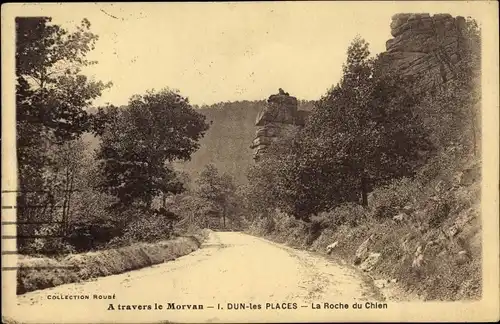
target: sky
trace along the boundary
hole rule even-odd
[[[158,90],[167,87],[179,90],[181,94],[188,97],[191,103],[199,105],[227,101],[264,99],[281,88],[300,99],[316,100],[339,80],[348,45],[358,35],[370,42],[370,49],[374,54],[384,51],[386,41],[391,38],[390,31],[391,16],[399,12],[423,12],[436,13],[447,12],[453,15],[474,16],[474,6],[469,2],[454,3],[418,2],[403,3],[402,2],[314,2],[174,3],[56,4],[37,7],[39,14],[53,17],[53,22],[61,25],[70,30],[85,17],[91,22],[91,31],[99,36],[95,50],[88,55],[88,59],[97,60],[98,64],[84,70],[85,74],[99,80],[113,82],[113,87],[105,92],[94,104],[98,105],[109,103],[120,105],[126,104],[132,95],[141,94],[150,89]]]

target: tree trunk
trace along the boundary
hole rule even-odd
[[[74,173],[72,173],[71,176],[70,181],[69,190],[67,194],[67,209],[66,213],[67,213],[66,217],[67,217],[65,228],[65,235],[68,234],[69,226],[71,219],[70,208],[70,204],[73,191],[74,187]]]
[[[63,203],[61,231],[63,236],[67,235],[66,234],[67,222],[67,212],[68,196],[70,184],[69,176],[70,172],[68,167],[66,167],[66,179],[64,187],[63,196]]]
[[[365,175],[363,173],[361,176],[361,187],[362,205],[363,207],[367,207],[368,206],[367,191],[367,180]]]
[[[225,230],[226,226],[226,206],[223,206],[223,227]]]

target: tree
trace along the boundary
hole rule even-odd
[[[85,18],[75,32],[70,33],[59,26],[51,23],[51,19],[47,17],[17,17],[16,22],[16,108],[17,148],[20,194],[18,195],[19,221],[34,220],[41,221],[45,214],[23,206],[30,205],[44,205],[51,204],[54,194],[50,180],[51,168],[57,164],[50,152],[67,141],[78,139],[82,133],[96,129],[90,115],[85,110],[90,107],[92,100],[100,96],[102,91],[111,85],[89,80],[80,73],[83,66],[96,63],[86,60],[86,54],[94,48],[94,44],[98,37],[90,31],[90,23]],[[20,233],[31,232],[34,228],[30,230],[20,227]]]
[[[311,215],[334,208],[345,202],[357,202],[366,207],[368,194],[375,186],[383,184],[394,178],[411,176],[425,160],[425,153],[432,149],[420,120],[414,111],[418,102],[417,97],[411,92],[411,81],[390,73],[375,59],[370,58],[368,44],[360,38],[356,38],[348,49],[346,62],[343,67],[343,76],[339,83],[330,89],[326,95],[317,102],[304,128],[292,138],[285,139],[271,144],[266,155],[264,164],[259,163],[256,167],[263,174],[271,175],[269,182],[260,179],[260,189],[252,192],[270,193],[275,201],[267,205],[271,208],[275,207],[302,220],[309,221]]]
[[[198,141],[204,134],[208,127],[204,116],[195,111],[190,105],[187,98],[183,97],[175,91],[165,89],[159,92],[149,91],[144,96],[136,95],[131,98],[127,107],[122,109],[110,109],[107,127],[102,136],[102,140],[97,156],[102,171],[101,191],[106,192],[118,198],[120,207],[125,207],[137,204],[150,209],[153,198],[162,193],[177,193],[183,190],[181,182],[177,179],[176,174],[169,165],[176,160],[189,160],[192,153],[197,150],[199,146]]]
[[[177,228],[183,228],[188,231],[193,228],[209,228],[211,224],[211,218],[217,211],[217,207],[212,202],[198,196],[193,192],[187,191],[173,196],[166,208],[181,216],[182,218],[176,225]]]
[[[21,186],[41,173],[40,168],[46,164],[44,153],[48,145],[76,138],[91,127],[90,118],[84,110],[90,106],[91,101],[99,96],[104,89],[111,85],[98,82],[89,81],[85,76],[80,74],[81,66],[96,64],[85,59],[85,55],[94,48],[94,44],[98,37],[89,31],[90,23],[85,18],[75,33],[69,33],[58,25],[50,24],[52,18],[44,17],[17,17],[16,22],[16,74],[17,78],[16,91],[18,153],[21,181]],[[30,189],[42,189],[36,186]]]
[[[100,81],[90,81],[86,76],[81,74],[81,68],[98,62],[86,60],[86,54],[93,49],[98,36],[90,32],[90,22],[85,18],[75,32],[71,33],[57,25],[51,24],[51,18],[45,17],[17,17],[16,22],[16,61],[17,89],[19,106],[18,113],[18,122],[42,125],[46,131],[51,133],[57,141],[73,139],[92,128],[91,118],[85,110],[90,107],[92,100],[100,96],[102,91],[111,86],[111,83],[104,84]]]
[[[270,152],[269,152],[261,158],[258,163],[250,168],[247,175],[249,182],[243,187],[244,195],[243,194],[245,207],[251,219],[267,217],[277,208],[278,199],[276,199],[278,190],[276,185],[277,181],[277,171],[278,167],[275,160],[271,158]]]
[[[367,42],[357,37],[348,49],[347,61],[343,69],[343,77],[339,84],[320,100],[305,129],[306,155],[323,155],[318,161],[324,161],[324,168],[342,169],[342,174],[349,176],[347,181],[357,187],[358,198],[363,206],[367,206],[367,194],[374,186],[383,184],[391,179],[406,176],[411,176],[424,161],[425,153],[432,149],[427,135],[423,130],[422,123],[415,111],[419,99],[412,91],[412,80],[390,72],[378,63],[377,59],[371,59]],[[347,195],[344,200],[351,200],[353,195]],[[325,189],[336,190],[328,185]]]
[[[45,153],[49,150],[51,145],[78,138],[82,133],[93,129],[92,117],[85,110],[90,107],[92,100],[100,96],[102,91],[112,85],[88,80],[88,78],[80,73],[82,67],[97,62],[88,61],[85,57],[88,52],[93,49],[98,36],[90,32],[90,22],[85,18],[75,32],[71,33],[57,25],[51,24],[51,17],[17,17],[16,22],[16,70],[17,82],[16,86],[17,138],[18,156],[21,188],[29,190],[42,190],[41,178],[42,168],[50,163]]]
[[[86,158],[85,153],[86,147],[82,140],[74,140],[72,141],[66,141],[64,144],[57,146],[55,150],[51,152],[53,163],[53,167],[51,168],[50,181],[52,185],[52,190],[58,193],[58,197],[62,203],[61,218],[63,233],[66,234],[71,218],[72,199],[75,189],[79,188],[84,176],[85,169],[84,165]]]
[[[237,206],[236,199],[236,188],[232,177],[227,174],[220,174],[214,165],[208,164],[202,171],[199,177],[196,181],[197,186],[196,193],[197,196],[210,202],[216,206],[220,213],[220,215],[223,220],[223,228],[226,228],[226,219],[229,217],[234,216],[234,210]]]

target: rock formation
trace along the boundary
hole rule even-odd
[[[381,58],[386,65],[398,73],[414,76],[417,87],[423,90],[445,82],[454,77],[455,70],[454,66],[461,60],[460,54],[464,45],[464,30],[467,26],[464,17],[453,17],[448,14],[438,14],[431,16],[427,14],[416,14],[402,13],[392,16],[391,31],[393,38],[386,42],[386,52],[381,54]]]
[[[256,136],[251,147],[254,151],[254,158],[257,162],[261,155],[272,142],[283,137],[289,136],[302,126],[304,125],[306,113],[305,111],[299,111],[297,98],[290,95],[280,88],[278,94],[274,94],[270,96],[262,110],[257,116],[255,125],[259,127],[256,132]]]
[[[467,24],[463,17],[453,17],[448,14],[436,14],[432,16],[428,14],[419,14],[401,13],[393,16],[390,27],[393,38],[386,42],[386,52],[380,54],[381,62],[388,69],[396,73],[414,77],[416,89],[424,90],[436,85],[441,84],[454,77],[456,64],[461,60],[461,54],[464,43],[464,30]],[[251,147],[254,151],[254,159],[257,160],[271,142],[292,132],[304,124],[307,112],[297,110],[297,98],[290,96],[281,87],[278,94],[270,96],[267,103],[257,118],[256,124],[259,128],[256,133],[256,137]]]

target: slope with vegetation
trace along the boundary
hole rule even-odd
[[[479,209],[480,189],[480,36],[476,22],[444,15],[395,15],[392,25],[394,39],[387,43],[388,51],[372,58],[368,44],[358,36],[348,49],[342,79],[316,102],[299,101],[298,109],[310,111],[306,124],[291,136],[284,136],[270,144],[255,165],[251,145],[256,135],[254,123],[265,101],[228,102],[199,107],[191,105],[187,97],[170,88],[132,96],[127,106],[94,108],[91,102],[112,84],[88,79],[81,71],[85,65],[97,63],[85,59],[99,37],[91,32],[87,19],[71,33],[51,23],[49,18],[17,18],[16,72],[17,137],[19,174],[18,247],[20,254],[19,290],[24,291],[145,266],[191,251],[193,242],[178,236],[200,235],[200,228],[243,229],[303,248],[324,251],[352,262],[376,277],[400,282],[403,288],[425,299],[451,300],[481,297],[481,235]],[[85,264],[80,272],[37,272],[29,265],[65,264],[76,258]]]
[[[207,224],[198,221],[209,217],[228,222],[229,226],[237,222],[232,212],[238,204],[233,189],[235,185],[231,177],[219,174],[217,169],[210,166],[193,186],[188,175],[175,169],[173,164],[180,161],[188,161],[196,150],[200,149],[200,141],[210,126],[204,115],[177,91],[166,88],[131,97],[127,106],[94,108],[93,102],[111,83],[90,80],[81,72],[85,66],[98,63],[86,59],[87,53],[94,49],[98,36],[91,32],[91,23],[85,19],[72,33],[52,23],[50,18],[42,17],[16,18],[16,68],[17,148],[19,171],[19,183],[17,223],[19,260],[18,293],[102,275],[113,274],[154,264],[188,253],[197,248],[206,235],[201,228]],[[78,264],[79,269],[47,269],[51,266],[63,266]],[[197,204],[211,207],[199,210]]]
[[[251,143],[256,134],[255,121],[260,111],[265,105],[265,100],[245,101],[227,102],[223,102],[210,105],[194,106],[200,113],[204,115],[211,126],[204,136],[200,141],[200,147],[192,156],[190,161],[175,164],[176,168],[185,172],[192,178],[199,176],[200,170],[207,164],[211,164],[231,175],[238,184],[247,184],[247,179],[246,175],[249,168],[253,165]],[[311,110],[313,105],[313,101],[301,100],[298,103],[300,110]]]
[[[399,281],[406,292],[428,300],[454,300],[481,298],[481,224],[479,211],[481,162],[479,151],[480,138],[478,128],[480,104],[480,40],[479,29],[475,21],[443,15],[405,15],[395,15],[392,26],[395,39],[388,42],[389,52],[371,58],[367,43],[358,36],[348,49],[342,79],[317,102],[305,127],[294,136],[284,138],[272,144],[261,161],[250,169],[246,198],[249,214],[250,232],[301,247],[329,253],[349,261],[386,283]],[[433,55],[453,51],[454,56],[449,60],[442,54],[437,62]],[[423,79],[436,81],[436,70],[440,81],[422,83]],[[451,28],[453,33],[440,33]],[[391,63],[391,57],[398,62]]]

